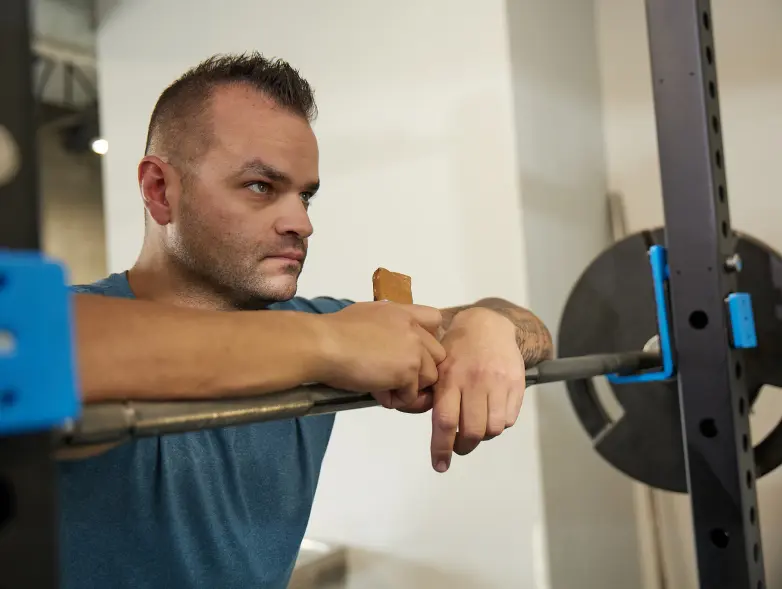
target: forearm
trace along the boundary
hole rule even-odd
[[[517,344],[527,367],[532,367],[545,360],[552,358],[554,354],[552,338],[550,332],[543,322],[532,312],[500,298],[485,298],[471,305],[442,309],[443,327],[446,331],[458,313],[475,307],[489,309],[507,318],[515,327]]]
[[[246,312],[225,312],[194,310],[156,303],[91,295],[75,295],[76,350],[82,399],[86,402],[127,399],[166,400],[209,398],[258,394],[285,389],[316,380],[320,360],[318,316],[301,313],[278,311]]]

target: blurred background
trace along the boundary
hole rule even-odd
[[[95,3],[91,0],[36,0],[31,3],[35,26],[34,55],[34,92],[39,103],[38,136],[43,222],[43,240],[46,250],[68,261],[73,281],[79,283],[92,281],[103,276],[106,270],[106,258],[101,154],[105,152],[105,142],[101,141],[98,112],[98,100]]]
[[[142,242],[143,216],[135,175],[149,116],[159,93],[186,69],[212,54],[255,50],[291,61],[314,86],[321,115],[314,126],[321,145],[323,190],[312,212],[316,231],[301,294],[370,299],[372,270],[381,265],[412,275],[416,301],[444,307],[496,294],[532,308],[555,330],[570,288],[581,272],[618,235],[662,225],[662,202],[643,0],[331,0],[224,0],[34,0],[35,93],[40,105],[38,130],[45,250],[69,263],[73,282],[89,282],[131,265]],[[428,462],[428,417],[395,418],[377,409],[339,415],[294,584],[298,587],[402,588],[685,589],[697,587],[687,497],[644,488],[606,464],[594,451],[559,384],[531,389],[518,426],[457,463],[447,476],[435,476]],[[776,0],[712,0],[729,191],[733,226],[782,251],[778,173],[782,138],[782,5]],[[758,481],[758,492],[769,588],[782,588],[782,565],[773,556],[782,550],[782,474],[776,472]],[[762,394],[752,416],[753,438],[761,439],[781,418],[780,396]],[[608,194],[620,203],[618,216],[609,215]]]

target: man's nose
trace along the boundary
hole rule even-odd
[[[299,196],[295,195],[281,199],[280,206],[279,215],[276,220],[275,227],[276,231],[281,235],[290,234],[294,234],[302,238],[307,238],[311,236],[314,230],[313,229],[306,206]]]

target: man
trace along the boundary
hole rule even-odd
[[[439,473],[448,470],[453,452],[466,454],[516,421],[524,390],[524,369],[551,355],[551,339],[545,327],[530,312],[497,299],[448,310],[389,303],[356,303],[330,298],[306,300],[294,296],[313,229],[307,213],[319,185],[317,143],[310,124],[316,109],[309,85],[288,64],[254,55],[214,57],[192,69],[162,93],[151,117],[146,153],[137,171],[146,214],[145,240],[137,263],[128,271],[76,289],[77,334],[84,402],[124,398],[175,399],[260,394],[312,382],[373,394],[386,408],[433,412],[432,465]],[[62,553],[65,588],[282,588],[287,585],[308,520],[322,462],[334,421],[331,415],[137,440],[88,458],[62,462]]]

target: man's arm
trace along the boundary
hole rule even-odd
[[[312,381],[352,391],[382,394],[394,390],[402,404],[414,402],[422,378],[427,386],[436,380],[436,366],[444,357],[444,350],[432,335],[441,325],[441,315],[437,309],[415,305],[404,308],[394,305],[354,304],[339,312],[319,314],[290,311],[211,311],[185,308],[148,301],[80,294],[74,295],[76,346],[82,401],[89,402],[112,400],[173,400],[246,396],[286,390]]]
[[[443,319],[443,330],[447,331],[456,315],[463,311],[475,308],[482,308],[491,310],[505,317],[515,326],[516,342],[521,353],[526,367],[532,367],[541,362],[552,358],[554,354],[552,337],[548,329],[540,319],[530,311],[500,298],[485,298],[472,305],[468,305],[443,309],[441,311]]]
[[[316,315],[283,311],[269,312],[217,312],[189,309],[151,302],[83,294],[76,294],[74,300],[76,351],[83,402],[132,399],[143,400],[165,400],[211,398],[282,390],[315,380],[324,372],[322,347],[323,341]]]
[[[444,350],[431,334],[440,327],[440,313],[434,308],[354,305],[338,313],[316,314],[287,311],[241,311],[231,312],[198,310],[145,301],[76,293],[73,298],[76,348],[81,395],[84,403],[125,400],[182,400],[256,395],[285,390],[314,381],[344,389],[385,395],[390,389],[411,398],[399,400],[408,403],[415,399],[421,378],[428,385],[437,379],[436,363],[443,361]],[[113,446],[68,449],[57,453],[60,459],[78,459],[96,455]]]

